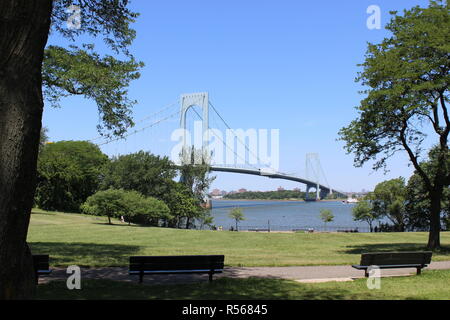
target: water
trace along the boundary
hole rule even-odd
[[[228,216],[231,209],[235,207],[240,207],[246,219],[238,224],[240,230],[255,229],[268,229],[270,224],[270,230],[289,231],[295,229],[312,228],[315,230],[323,230],[334,231],[342,229],[348,230],[357,228],[359,232],[368,232],[369,228],[367,222],[362,222],[354,221],[352,215],[352,208],[356,205],[343,203],[340,201],[326,201],[314,202],[292,201],[272,201],[268,200],[256,201],[232,200],[212,200],[212,216],[215,218],[213,224],[218,227],[222,226],[224,230],[228,230],[231,226],[235,226],[235,221]],[[334,221],[327,223],[325,228],[323,221],[320,218],[320,212],[323,208],[331,210],[334,216]]]

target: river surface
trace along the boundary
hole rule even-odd
[[[308,229],[334,231],[342,229],[347,230],[357,228],[359,232],[369,232],[368,223],[354,221],[352,215],[352,208],[356,205],[343,203],[340,201],[321,201],[315,202],[293,201],[282,201],[260,200],[253,201],[239,200],[218,200],[216,199],[212,201],[212,215],[214,219],[213,224],[218,227],[222,226],[224,230],[229,230],[231,226],[235,226],[235,221],[228,216],[231,209],[235,207],[241,208],[245,217],[244,221],[239,222],[238,226],[240,230],[255,229],[266,229],[284,231],[291,231],[294,229]],[[326,226],[320,218],[320,212],[323,208],[331,210],[335,220],[326,224]]]

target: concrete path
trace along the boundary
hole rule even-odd
[[[231,278],[246,278],[250,277],[273,278],[296,280],[300,282],[348,281],[358,278],[364,278],[364,271],[354,269],[348,264],[343,266],[304,266],[282,267],[237,267],[225,268],[224,273],[214,275],[214,278],[230,277]],[[128,267],[106,267],[104,268],[81,268],[82,279],[105,279],[132,282],[138,282],[138,276],[128,276]],[[144,284],[164,284],[187,283],[208,281],[208,275],[185,275],[187,274],[175,275],[148,275],[144,277]],[[60,268],[54,268],[52,274],[48,276],[41,276],[38,283],[44,283],[54,280],[66,280],[69,274],[66,274],[66,269]],[[416,268],[401,269],[381,270],[383,276],[402,276],[415,274]],[[450,269],[450,261],[444,261],[440,262],[432,262],[425,270],[435,270]]]

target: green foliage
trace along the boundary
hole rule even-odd
[[[110,224],[111,224],[111,217],[118,218],[122,216],[126,216],[129,214],[126,200],[125,199],[125,191],[121,190],[108,189],[110,190],[99,191],[91,196],[87,198],[86,202],[81,206],[82,212],[86,214],[102,216],[107,216]]]
[[[201,210],[200,214],[198,215],[197,219],[200,223],[200,227],[198,228],[202,229],[206,226],[210,227],[212,229],[216,228],[213,225],[214,219],[212,215],[211,214],[211,210],[203,209],[205,210]]]
[[[241,208],[238,207],[232,208],[229,213],[229,217],[235,220],[235,230],[238,231],[238,222],[245,220],[245,217]]]
[[[158,225],[160,219],[170,219],[170,211],[166,204],[160,200],[150,197],[146,197],[135,191],[130,191],[109,189],[100,191],[89,197],[82,206],[83,213],[101,216],[107,216],[110,224],[111,224],[111,218],[119,218],[123,216],[129,222],[151,225]]]
[[[417,7],[405,11],[403,16],[394,16],[386,28],[393,33],[392,37],[384,39],[380,45],[369,44],[365,61],[361,66],[365,69],[359,73],[357,80],[369,89],[363,91],[367,96],[358,108],[359,118],[340,131],[341,138],[346,142],[346,151],[355,153],[355,165],[360,166],[380,155],[381,157],[374,165],[375,170],[385,166],[385,161],[397,151],[406,149],[415,159],[415,151],[420,152],[423,139],[426,134],[423,129],[430,123],[446,141],[445,129],[449,127],[448,121],[446,128],[440,128],[437,120],[439,104],[443,112],[446,112],[445,100],[448,102],[448,95],[450,62],[448,54],[450,50],[450,23],[448,7],[432,2],[431,7],[425,9]]]
[[[377,184],[373,192],[369,196],[372,201],[373,209],[375,216],[388,218],[393,224],[397,231],[405,231],[407,222],[406,219],[406,211],[405,207],[406,201],[406,191],[405,181],[403,177],[398,178],[385,181]]]
[[[406,151],[413,166],[423,180],[431,203],[428,249],[440,248],[441,199],[444,187],[450,185],[450,172],[444,167],[450,156],[448,150],[448,137],[450,133],[450,118],[447,108],[450,98],[449,86],[450,80],[450,6],[446,0],[431,1],[428,9],[417,6],[405,11],[401,17],[395,11],[391,20],[386,27],[393,34],[378,44],[369,44],[362,70],[356,80],[367,89],[362,92],[367,96],[360,102],[358,118],[339,131],[340,138],[346,142],[345,148],[348,153],[354,153],[354,166],[360,166],[374,160],[373,169],[386,168],[386,161],[398,151]],[[423,144],[425,140],[437,143],[438,163],[435,173],[427,173],[420,163],[426,155]],[[402,207],[400,201],[392,204],[391,211],[400,214]],[[399,228],[403,229],[402,222],[398,222]]]
[[[47,132],[48,134],[48,128],[44,127],[41,128],[39,143],[39,152],[41,152],[42,148],[49,142],[49,138]]]
[[[120,61],[109,55],[102,57],[93,51],[93,46],[87,46],[82,49],[73,46],[69,49],[56,46],[50,46],[45,50],[43,68],[43,82],[46,98],[54,106],[58,106],[59,98],[71,95],[82,95],[87,98],[96,101],[102,124],[115,135],[122,135],[133,123],[130,115],[132,108],[136,101],[132,101],[127,98],[129,82],[140,77],[138,70],[143,67],[143,63],[137,62],[132,58],[128,61]],[[103,125],[99,124],[97,129],[104,130]]]
[[[368,223],[370,228],[371,233],[373,229],[373,222],[379,218],[379,217],[373,210],[371,203],[367,200],[360,200],[355,206],[352,210],[353,217],[355,221],[364,221]]]
[[[169,225],[173,227],[180,227],[184,221],[186,228],[189,228],[194,219],[202,216],[203,209],[199,206],[197,199],[193,197],[190,191],[183,184],[173,182],[172,187],[166,196],[165,201],[170,209],[172,217],[171,221],[169,221]]]
[[[98,146],[86,141],[61,141],[54,143],[49,143],[43,146],[39,155],[38,164],[38,182],[35,197],[35,202],[41,209],[74,212],[79,212],[80,206],[89,196],[97,191],[99,187],[102,167],[108,162],[108,157],[99,150]]]
[[[263,200],[264,199],[273,200],[296,199],[305,199],[305,193],[300,191],[292,190],[281,190],[277,191],[250,191],[228,194],[223,198],[232,199],[259,199]]]
[[[407,185],[406,198],[406,214],[408,229],[413,230],[429,230],[430,225],[431,205],[428,193],[423,180],[419,174],[416,171],[410,178]],[[447,185],[443,191],[443,195],[441,201],[441,206],[442,210],[441,215],[442,224],[448,231],[449,229],[448,219],[450,216],[450,189]],[[437,157],[439,154],[434,147],[430,152],[428,161],[421,164],[427,174],[434,174],[433,172],[437,171],[437,167],[439,164]],[[447,171],[450,171],[450,156],[445,166]]]
[[[334,219],[334,215],[333,215],[331,210],[327,209],[321,209],[320,212],[320,216],[321,220],[325,223],[325,226],[328,222],[332,222]]]
[[[103,180],[101,186],[104,190],[109,188],[129,190],[134,190],[146,196],[151,196],[156,198],[165,200],[170,191],[174,183],[172,179],[176,176],[176,170],[172,162],[166,157],[161,158],[148,152],[140,151],[139,152],[112,158],[109,164],[105,167]]]
[[[199,203],[204,203],[205,201],[207,191],[212,182],[214,181],[215,177],[209,177],[210,170],[209,163],[208,165],[209,160],[207,155],[202,153],[202,150],[197,150],[192,148],[184,154],[179,155],[182,159],[182,164],[179,169],[181,177],[181,181],[188,189],[192,191],[193,196],[197,199]]]
[[[43,75],[44,96],[52,105],[57,106],[60,98],[70,95],[82,95],[86,98],[96,100],[101,120],[98,126],[99,132],[103,135],[123,135],[129,127],[133,125],[130,114],[132,106],[137,102],[128,99],[127,88],[130,81],[140,77],[138,70],[145,65],[141,62],[137,62],[128,50],[137,34],[130,26],[139,15],[127,8],[129,4],[129,0],[59,0],[53,2],[52,20],[51,31],[56,32],[73,42],[80,36],[84,36],[83,40],[90,40],[95,41],[100,38],[116,55],[123,54],[127,60],[122,61],[110,55],[101,56],[94,51],[94,44],[83,43],[82,48],[72,45],[68,49],[53,45],[49,46],[44,52]],[[81,24],[79,29],[66,27],[69,16],[65,10],[71,5],[79,6],[81,15]]]

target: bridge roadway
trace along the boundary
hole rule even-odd
[[[249,169],[229,167],[211,166],[210,169],[211,171],[220,172],[227,172],[245,174],[263,176],[274,179],[280,179],[293,181],[302,183],[306,185],[308,192],[310,188],[317,188],[317,183],[303,178],[278,172],[261,169]],[[323,198],[328,194],[332,192],[330,188],[321,184],[319,184],[320,193],[320,197]],[[333,191],[335,192],[344,194],[343,193],[335,190]]]

